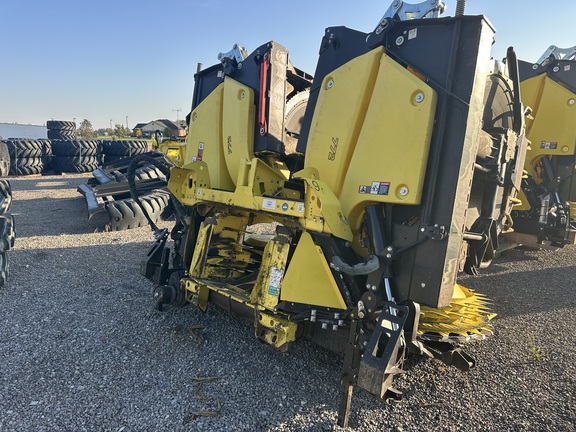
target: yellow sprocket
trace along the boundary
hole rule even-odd
[[[421,340],[436,341],[444,341],[458,343],[484,339],[493,333],[493,328],[490,321],[497,315],[490,310],[490,300],[483,295],[475,292],[456,283],[449,307],[435,308],[421,306],[421,314],[418,329],[418,336]]]

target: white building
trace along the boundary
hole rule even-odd
[[[28,125],[13,123],[0,123],[0,139],[16,138],[31,139],[47,138],[47,127],[42,125]]]

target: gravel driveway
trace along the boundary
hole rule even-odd
[[[0,292],[0,431],[225,431],[229,430],[304,431],[341,430],[336,424],[341,359],[305,341],[296,343],[285,355],[257,343],[251,325],[212,306],[205,315],[191,306],[162,313],[154,310],[151,294],[152,284],[139,274],[139,264],[154,240],[148,227],[121,232],[96,232],[86,218],[84,201],[75,189],[88,175],[12,178],[17,236],[15,248],[9,252],[10,274],[8,283]],[[411,357],[406,366],[407,374],[396,381],[405,399],[396,405],[383,405],[357,390],[354,395],[350,430],[365,431],[434,431],[576,430],[576,247],[554,252],[526,253],[524,257],[502,257],[478,278],[466,277],[460,282],[488,295],[495,301],[495,337],[470,347],[469,352],[477,358],[477,368],[467,374],[434,361]],[[537,349],[544,354],[538,361]]]

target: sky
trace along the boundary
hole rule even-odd
[[[393,0],[357,0],[353,2],[341,0],[292,0],[288,2],[243,0],[0,0],[0,123],[42,124],[51,119],[80,121],[86,117],[96,129],[119,124],[133,128],[135,124],[161,118],[182,119],[190,111],[196,65],[201,62],[205,68],[216,63],[218,53],[229,51],[236,42],[250,51],[272,39],[289,49],[292,63],[310,74],[314,73],[320,42],[326,27],[340,25],[366,32],[372,31]],[[544,8],[540,0],[467,0],[466,14],[486,16],[496,29],[496,41],[491,54],[498,59],[504,58],[508,46],[514,46],[520,60],[536,61],[549,45],[556,45],[565,48],[576,45],[573,22],[576,11],[576,1],[568,0],[551,3],[551,9]],[[443,16],[453,16],[457,0],[444,0],[448,7]]]

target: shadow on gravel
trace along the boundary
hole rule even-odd
[[[65,234],[81,234],[102,231],[105,224],[108,220],[107,212],[96,216],[89,220],[85,200],[80,196],[72,198],[66,197],[58,198],[14,199],[12,205],[12,213],[15,218],[15,222],[17,239],[36,236],[51,236]],[[58,220],[57,224],[54,220]]]
[[[92,176],[88,174],[80,174],[72,176],[59,175],[41,176],[9,177],[8,178],[12,186],[13,190],[21,191],[47,189],[62,190],[68,188],[75,189],[80,184],[85,182],[85,181]]]
[[[484,274],[478,277],[472,277],[466,278],[461,281],[464,286],[471,288],[489,297],[493,303],[493,309],[501,318],[550,311],[567,308],[576,308],[576,292],[571,281],[576,280],[576,266],[568,266],[529,271],[523,269],[522,271],[494,274]],[[503,269],[510,270],[510,266]]]

